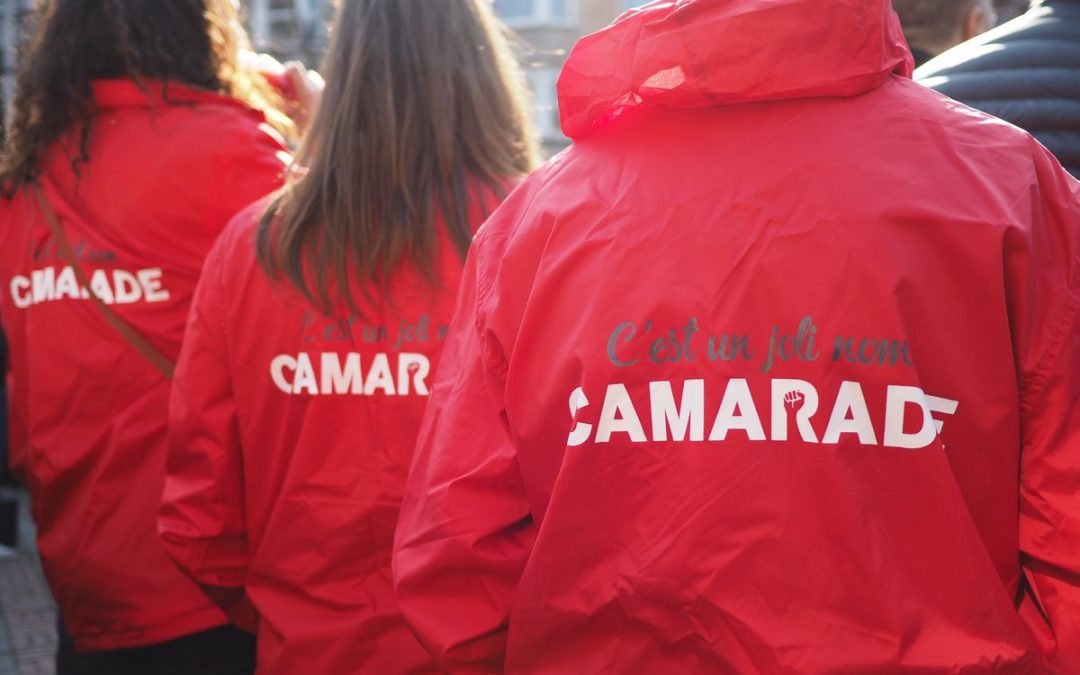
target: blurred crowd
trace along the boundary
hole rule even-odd
[[[0,161],[0,292],[3,483],[29,490],[43,568],[60,611],[59,675],[491,672],[1080,673],[1080,50],[1080,0],[687,0],[643,4],[576,44],[559,78],[560,123],[573,145],[543,164],[514,40],[485,0],[339,0],[324,61],[316,70],[253,52],[233,0],[39,0],[34,9]]]

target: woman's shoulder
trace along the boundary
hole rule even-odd
[[[202,288],[197,302],[203,304],[210,303],[231,306],[237,303],[246,304],[251,300],[250,293],[259,291],[264,277],[256,252],[256,240],[261,220],[270,202],[270,196],[250,204],[235,215],[216,239],[205,260],[200,281]]]
[[[238,263],[248,260],[253,260],[256,255],[256,240],[261,223],[275,196],[268,195],[253,202],[233,216],[220,235],[215,244],[212,253],[212,258],[219,262]]]

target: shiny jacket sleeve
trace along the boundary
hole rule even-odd
[[[1039,160],[1040,192],[1038,201],[1031,207],[1036,223],[1024,251],[1012,257],[1023,260],[1027,281],[1023,293],[1017,293],[1018,321],[1014,320],[1013,330],[1018,348],[1018,369],[1021,380],[1021,419],[1020,552],[1027,589],[1019,610],[1054,673],[1080,673],[1080,184],[1066,178],[1053,160],[1043,154]]]
[[[451,672],[502,672],[509,615],[519,579],[535,537],[535,527],[526,501],[514,446],[507,430],[502,399],[502,351],[477,317],[477,251],[484,244],[477,242],[466,266],[458,306],[421,429],[397,530],[394,560],[395,587],[401,611],[439,665]]]
[[[164,546],[177,565],[200,585],[206,594],[239,626],[253,631],[256,617],[243,589],[248,565],[240,447],[236,407],[233,396],[223,323],[225,311],[221,273],[225,265],[218,255],[220,246],[207,259],[206,272],[199,283],[188,322],[184,343],[177,366],[170,405],[169,444],[164,492],[159,516],[159,530]]]

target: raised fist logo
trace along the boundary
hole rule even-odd
[[[793,412],[802,407],[805,398],[804,394],[797,390],[792,390],[785,394],[784,399],[785,405],[789,407]]]

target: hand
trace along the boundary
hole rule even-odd
[[[317,71],[308,69],[301,63],[297,61],[289,61],[284,66],[284,74],[287,80],[289,90],[288,95],[284,94],[287,106],[286,112],[296,125],[299,132],[303,135],[314,116],[320,103],[325,85],[323,78]]]
[[[805,397],[803,393],[797,390],[792,390],[785,394],[784,399],[785,404],[790,407],[793,412],[802,407]]]
[[[293,61],[283,64],[268,54],[262,53],[246,52],[242,55],[244,64],[260,74],[277,92],[283,100],[285,107],[283,111],[295,124],[298,132],[302,134],[313,117],[320,101],[325,84],[318,72],[306,68],[301,62]]]

